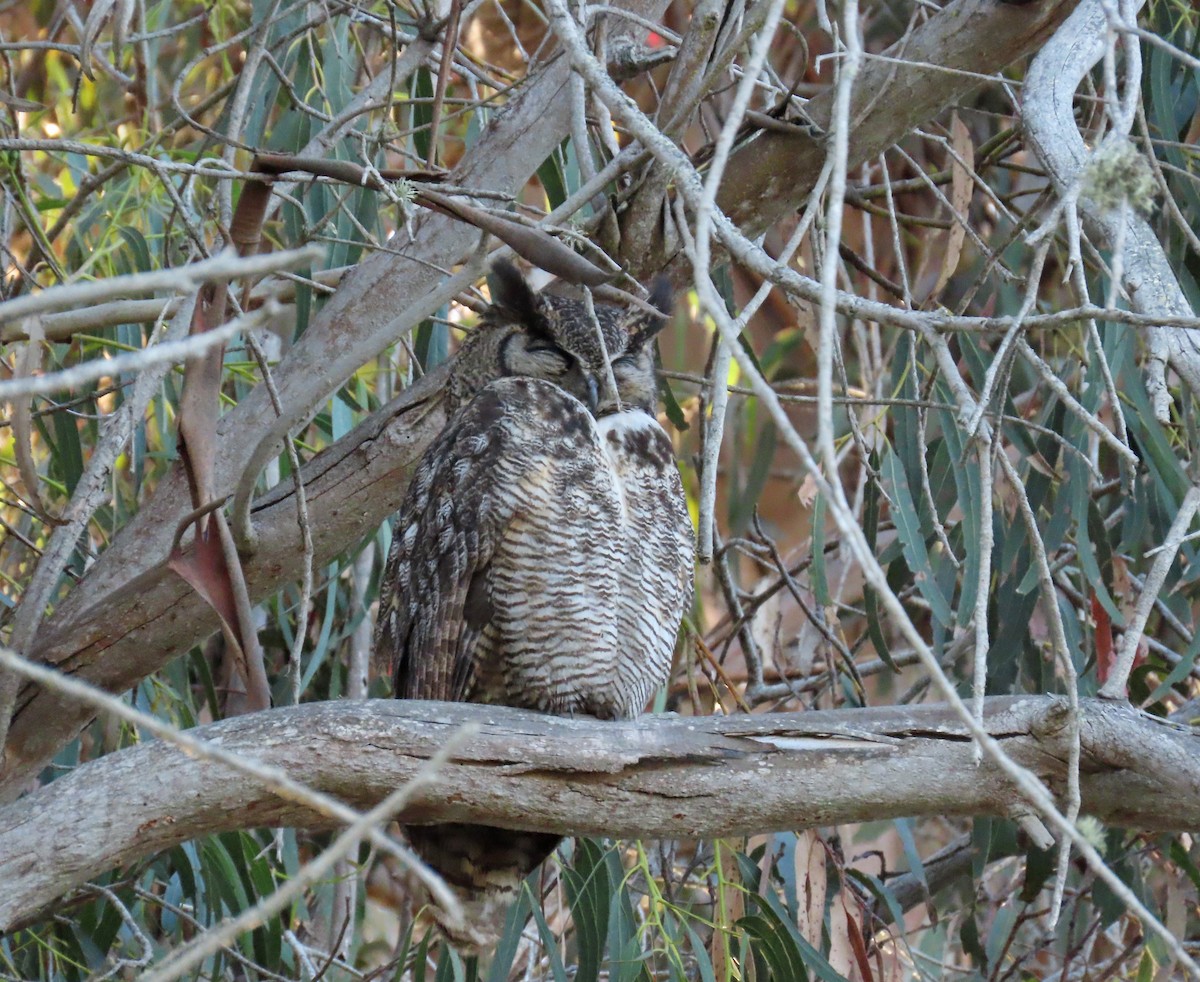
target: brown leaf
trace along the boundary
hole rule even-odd
[[[258,252],[264,219],[271,195],[271,185],[262,181],[249,181],[243,188],[230,225],[230,237],[241,256],[253,255]]]
[[[186,362],[184,385],[178,413],[179,450],[195,512],[178,529],[167,565],[187,581],[217,613],[246,687],[250,709],[266,709],[271,703],[261,651],[252,624],[241,561],[219,510],[225,499],[216,501],[214,472],[224,345],[219,345]],[[225,313],[227,284],[207,284],[199,290],[191,327],[193,337],[221,325]],[[196,526],[195,546],[189,554],[182,553],[178,543],[183,531],[194,522]]]
[[[1091,611],[1095,627],[1095,643],[1097,663],[1097,678],[1101,685],[1106,682],[1115,662],[1115,649],[1110,616],[1099,600],[1094,590],[1090,590]]]
[[[974,187],[974,180],[971,172],[974,168],[974,148],[967,128],[955,112],[951,125],[951,147],[967,166],[963,166],[956,157],[951,156],[951,203],[954,211],[962,220],[952,217],[940,271],[936,284],[930,296],[938,296],[958,267],[966,234],[965,224]]]
[[[846,905],[844,893],[841,899],[842,910],[845,916],[846,927],[854,958],[863,982],[872,982],[874,977],[871,968],[867,952],[867,947],[859,924]]]
[[[252,169],[260,173],[278,175],[290,172],[302,172],[330,178],[344,183],[370,187],[380,189],[380,182],[362,166],[350,161],[333,160],[324,158],[299,156],[280,154],[258,154],[253,161]]]
[[[797,927],[804,938],[819,948],[823,929],[827,880],[825,847],[818,832],[810,829],[797,834],[793,856],[794,872],[798,896]]]
[[[355,162],[296,155],[263,153],[257,155],[252,164],[252,171],[272,175],[280,175],[291,172],[301,172],[328,178],[346,183],[381,190],[381,184],[376,175]],[[386,181],[404,180],[423,182],[436,182],[444,179],[445,172],[437,170],[398,168],[381,168],[376,173]]]
[[[185,521],[184,526],[195,523],[196,535],[191,547],[185,551],[177,542],[168,558],[167,565],[193,587],[216,612],[221,620],[223,630],[231,644],[237,645],[239,661],[244,656],[236,602],[218,530],[214,521],[206,521],[208,514],[194,514]]]
[[[831,904],[829,920],[829,942],[828,959],[831,966],[847,980],[853,980],[854,976],[851,971],[855,960],[851,938],[851,920],[843,904],[839,905],[835,902]]]
[[[219,398],[223,363],[224,345],[216,345],[186,363],[178,417],[181,457],[189,484],[193,508],[200,508],[214,499],[213,470],[216,451],[216,432],[219,415]],[[223,284],[206,284],[199,291],[190,332],[194,337],[221,325],[228,288]]]
[[[810,472],[805,477],[800,487],[796,492],[798,500],[803,508],[811,509],[815,503],[819,493],[815,478]]]
[[[216,512],[224,501],[216,501],[190,514],[180,526],[166,565],[187,582],[217,613],[229,652],[246,687],[247,711],[253,711],[270,708],[270,695],[257,637],[242,631],[244,619],[234,584],[235,571],[231,569],[227,558],[231,551],[228,547],[231,537],[223,534],[223,516]],[[197,531],[190,548],[185,551],[180,544],[182,533],[193,523]],[[240,562],[233,550],[233,562]],[[235,575],[242,575],[239,567]]]

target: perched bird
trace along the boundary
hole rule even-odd
[[[535,293],[514,266],[498,262],[489,278],[492,303],[454,361],[447,386],[448,424],[421,458],[398,514],[383,581],[375,638],[375,657],[391,665],[396,697],[498,704],[556,714],[625,719],[638,715],[668,676],[677,629],[692,596],[693,532],[670,440],[655,418],[656,396],[652,340],[665,322],[670,301],[667,285],[656,286],[651,302],[660,314],[597,304],[594,317],[580,301]],[[414,850],[456,891],[466,914],[464,923],[450,923],[444,912],[432,911],[448,937],[462,948],[476,951],[494,945],[520,883],[556,848],[558,836],[479,826],[446,824],[405,829]]]

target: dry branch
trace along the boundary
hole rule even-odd
[[[186,293],[204,283],[225,281],[296,268],[319,258],[321,249],[311,245],[299,249],[242,258],[229,249],[209,259],[176,267],[65,285],[21,296],[0,304],[0,325],[22,318],[69,309],[122,297],[135,297],[142,294],[159,291]]]
[[[316,703],[241,717],[198,728],[191,734],[303,777],[306,783],[359,809],[368,809],[409,780],[461,725],[474,720],[481,729],[403,810],[403,821],[482,821],[515,828],[616,837],[716,837],[917,815],[1009,815],[1020,800],[998,768],[986,761],[976,766],[967,730],[951,710],[937,705],[722,717],[649,716],[623,723],[544,716],[511,709],[451,704],[370,700]],[[58,897],[106,869],[158,852],[190,838],[236,828],[287,825],[328,828],[329,820],[272,793],[221,763],[187,754],[163,743],[149,743],[92,762],[0,811],[0,930],[28,920]],[[1168,724],[1121,704],[1090,700],[1082,704],[1083,811],[1110,823],[1155,831],[1200,826],[1200,741],[1190,728]],[[1011,757],[1056,787],[1063,785],[1067,752],[1065,701],[1055,696],[988,699],[984,724]]]

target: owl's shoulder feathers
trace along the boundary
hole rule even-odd
[[[514,516],[530,508],[526,493],[532,484],[563,488],[575,484],[597,465],[600,444],[595,424],[583,403],[550,383],[530,378],[503,378],[490,383],[456,413],[422,458],[396,522],[383,580],[375,638],[375,659],[393,675],[398,697],[460,701],[468,698],[473,681],[470,661],[490,617],[487,584],[492,558]]]

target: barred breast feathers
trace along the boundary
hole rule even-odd
[[[660,283],[651,300],[663,316],[596,305],[596,320],[578,301],[535,294],[514,268],[500,265],[490,280],[492,306],[454,360],[447,391],[448,423],[422,457],[395,520],[393,539],[383,577],[375,638],[375,657],[389,665],[397,697],[501,704],[558,714],[583,714],[610,719],[635,717],[669,677],[676,632],[692,596],[693,531],[670,439],[653,415],[656,403],[653,340],[669,309],[669,289]],[[407,830],[416,852],[446,877],[467,911],[466,924],[450,924],[439,910],[433,912],[451,941],[471,949],[497,941],[505,909],[523,880],[553,850],[557,837],[500,829],[444,824]]]

